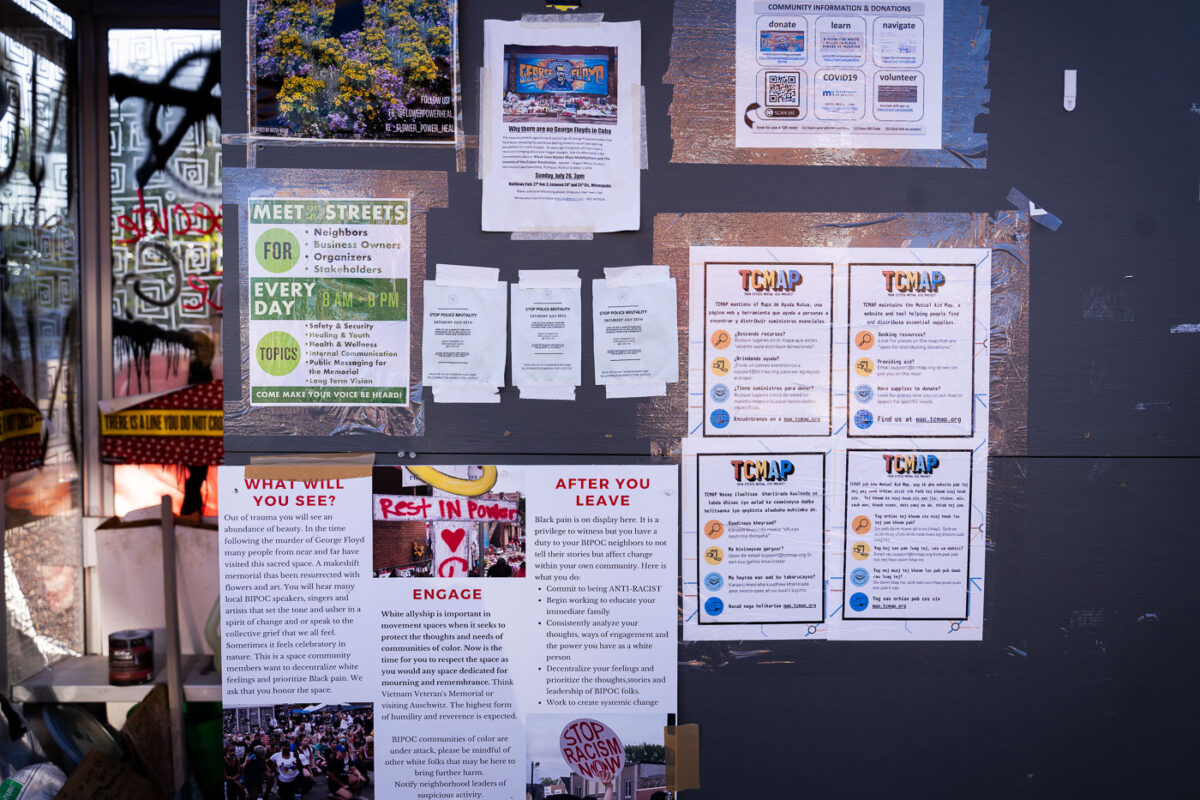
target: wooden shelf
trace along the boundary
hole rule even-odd
[[[93,655],[65,658],[13,687],[12,699],[17,702],[54,702],[77,703],[100,702],[138,702],[158,683],[165,683],[165,665],[159,666],[153,682],[131,686],[113,686],[108,683],[108,660],[106,656]],[[193,702],[221,702],[221,686],[219,674],[212,668],[212,657],[207,655],[183,655],[184,698]]]

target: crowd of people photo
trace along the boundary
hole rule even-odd
[[[371,778],[374,766],[373,710],[369,704],[323,704],[312,706],[283,705],[265,708],[226,708],[224,712],[224,800],[326,800],[373,800]]]

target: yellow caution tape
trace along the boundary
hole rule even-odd
[[[204,436],[219,437],[223,435],[223,418],[221,410],[149,409],[123,411],[102,415],[102,436]]]
[[[42,429],[42,415],[32,408],[11,408],[0,411],[0,441],[41,433]]]

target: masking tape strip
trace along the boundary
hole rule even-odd
[[[488,110],[488,104],[482,99],[491,91],[490,80],[490,70],[486,67],[480,67],[478,74],[479,91],[477,93],[477,117],[479,121],[479,152],[476,168],[476,178],[482,180],[490,171],[490,157],[488,143],[491,127],[491,119]]]
[[[649,166],[648,149],[648,134],[646,104],[646,89],[644,85],[640,85],[636,87],[637,91],[636,96],[639,102],[640,134],[639,138],[640,144],[640,170],[648,170]]]
[[[649,381],[625,381],[618,383],[610,383],[604,384],[606,391],[606,399],[618,399],[666,396],[666,381],[647,380]]]
[[[521,20],[523,24],[541,25],[546,24],[558,24],[562,23],[579,25],[590,24],[598,24],[602,22],[604,15],[602,11],[598,13],[558,14],[541,14],[527,13],[522,15]]]
[[[669,265],[639,265],[624,267],[604,267],[605,279],[610,288],[644,285],[666,282],[671,278]]]
[[[573,288],[578,289],[583,285],[577,269],[520,269],[518,273],[519,282],[512,286],[516,289],[565,288]]]
[[[511,233],[510,241],[568,240],[578,240],[589,241],[594,239],[594,233],[590,231],[516,231]]]
[[[245,31],[245,48],[246,78],[245,89],[246,131],[253,131],[256,106],[254,93],[257,82],[255,71],[256,63],[256,47],[257,37],[254,29],[256,21],[253,14],[247,13]],[[257,168],[257,149],[251,134],[241,134],[236,137],[245,140],[235,143],[245,146],[245,166],[248,170]],[[221,138],[222,145],[235,144],[234,136],[229,136],[229,142],[223,134]]]
[[[541,384],[526,384],[517,386],[520,399],[530,400],[575,401],[577,386],[570,384],[555,384],[543,383]]]
[[[499,282],[499,268],[456,265],[438,263],[435,268],[435,281],[438,286],[454,286],[478,288],[494,288]]]
[[[666,769],[666,790],[674,792],[700,788],[699,771],[699,724],[691,724],[664,727],[664,742]]]
[[[245,468],[245,478],[250,479],[281,480],[327,480],[371,477],[375,458],[375,453],[333,453],[329,454],[303,454],[274,456],[254,456]]]
[[[460,53],[460,33],[458,0],[451,0],[451,10],[453,53],[452,62],[452,96],[455,132],[454,140],[456,173],[466,173],[465,132],[463,121],[462,92],[462,77]]]
[[[1062,224],[1062,220],[1053,214],[1039,207],[1016,187],[1012,187],[1006,199],[1020,210],[1029,214],[1031,221],[1036,222],[1053,231],[1057,231]]]
[[[450,141],[428,142],[379,139],[327,139],[307,137],[279,136],[241,133],[228,133],[221,136],[222,145],[238,146],[244,145],[249,149],[256,146],[260,148],[266,145],[282,147],[314,147],[334,145],[352,147],[404,146],[418,148],[443,149],[455,146],[455,142]]]

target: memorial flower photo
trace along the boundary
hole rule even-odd
[[[325,139],[379,139],[449,141],[454,139],[454,95],[455,0],[252,0],[253,88],[253,132],[259,134]]]

